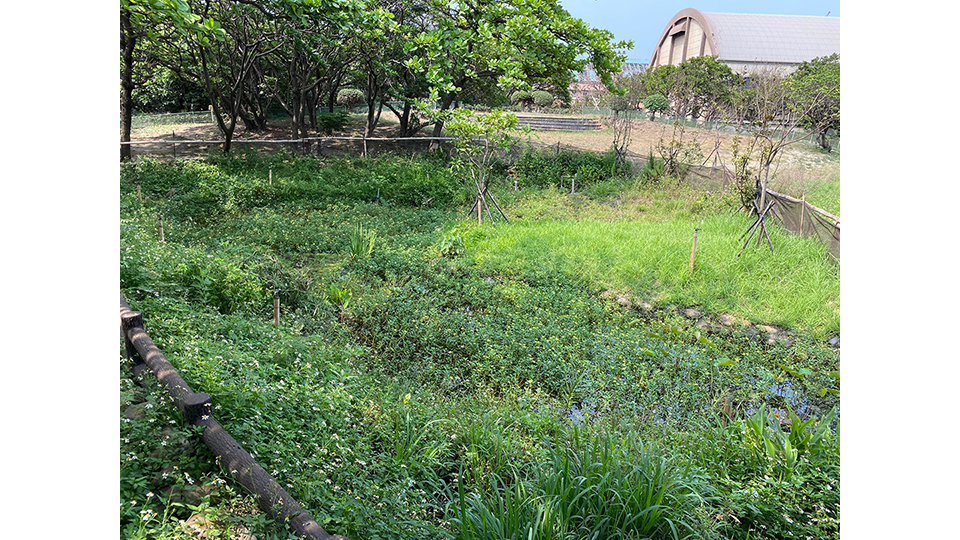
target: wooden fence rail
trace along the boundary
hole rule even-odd
[[[121,332],[123,337],[126,357],[133,365],[132,370],[137,376],[146,369],[150,370],[166,388],[188,423],[202,427],[201,438],[237,482],[254,495],[259,507],[274,519],[286,522],[299,538],[306,540],[348,540],[345,536],[328,534],[297,501],[283,489],[225,429],[213,418],[211,398],[207,393],[195,393],[177,372],[144,330],[142,313],[130,309],[121,292],[120,301]]]

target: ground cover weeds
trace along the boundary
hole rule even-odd
[[[666,291],[697,306],[726,309],[730,298],[746,298],[737,287],[718,284],[734,272],[704,242],[704,275],[715,275],[715,287],[733,289],[714,299],[708,285],[682,273],[690,250],[684,233],[672,238],[655,227],[684,223],[690,216],[702,216],[704,229],[719,230],[723,219],[705,212],[713,204],[677,191],[660,199],[625,180],[611,200],[598,192],[572,196],[555,188],[504,190],[502,199],[526,216],[495,228],[460,221],[465,209],[455,195],[440,197],[427,204],[421,197],[447,180],[439,158],[388,158],[320,161],[286,156],[261,159],[246,154],[194,164],[143,161],[121,166],[121,289],[134,309],[142,311],[148,333],[194,389],[212,394],[216,418],[328,530],[354,538],[510,538],[510,530],[540,538],[687,538],[839,537],[839,419],[828,415],[838,404],[837,353],[823,345],[823,339],[800,332],[790,346],[763,344],[745,330],[710,336],[682,317],[653,317],[604,298],[602,292],[634,283],[637,291]],[[173,538],[197,514],[217,517],[215,528],[243,524],[259,538],[287,538],[283,527],[244,507],[244,497],[160,395],[146,399],[165,416],[121,417],[121,531],[124,538]],[[202,199],[217,210],[204,219],[175,200],[214,185],[234,186],[231,198]],[[374,248],[355,257],[350,249],[358,224],[377,233]],[[121,376],[123,412],[141,399],[142,391]],[[392,178],[424,183],[415,196],[386,189]],[[167,491],[194,482],[199,499],[171,499]],[[746,268],[768,276],[784,269],[751,257]],[[150,454],[166,445],[192,440],[190,452]],[[280,325],[273,326],[273,290],[280,289]],[[787,419],[788,434],[770,419],[749,435],[763,416]],[[164,214],[165,244],[157,236],[157,214]],[[720,412],[729,399],[731,415],[724,425]],[[650,257],[649,267],[628,259]],[[675,244],[682,255],[665,255]],[[263,198],[251,197],[254,182]]]

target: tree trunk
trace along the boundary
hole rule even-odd
[[[819,130],[818,137],[819,135],[819,144],[822,148],[828,152],[831,152],[831,147],[827,139],[827,130]]]
[[[134,59],[134,52],[136,40],[128,11],[121,10],[121,46],[123,50],[123,66],[121,78],[121,86],[122,90],[120,106],[121,110],[121,142],[130,142],[132,119],[132,96],[133,84],[132,80]],[[120,161],[129,161],[132,155],[130,144],[121,144],[120,149]]]
[[[441,111],[444,111],[450,108],[456,96],[456,92],[451,92],[445,95],[441,103]],[[443,120],[437,120],[434,126],[433,137],[440,137],[443,127]],[[431,145],[431,148],[438,144],[435,140]]]

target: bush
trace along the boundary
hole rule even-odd
[[[540,90],[532,92],[531,96],[534,103],[537,107],[543,108],[552,106],[554,100],[554,96],[549,92]]]
[[[615,170],[616,156],[612,151],[602,154],[591,152],[570,151],[552,152],[540,152],[528,149],[514,162],[509,171],[521,187],[542,187],[563,185],[569,188],[571,178],[576,175],[577,186],[588,186],[612,177]]]
[[[522,90],[518,90],[510,96],[510,101],[512,105],[528,106],[534,102],[533,96],[531,92]]]
[[[343,130],[350,122],[349,114],[345,111],[339,111],[331,113],[322,113],[317,116],[318,127],[321,132],[326,135],[331,135],[333,132]]]
[[[337,94],[337,103],[340,105],[346,106],[352,109],[353,106],[364,101],[364,96],[363,92],[357,89],[349,88],[341,89]]]

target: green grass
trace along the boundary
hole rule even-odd
[[[818,279],[828,302],[836,275],[809,277],[822,269],[823,249],[810,242],[774,233],[776,255],[751,245],[738,260],[736,240],[748,223],[728,208],[729,198],[686,187],[637,187],[630,178],[597,178],[572,196],[551,187],[513,192],[503,178],[493,188],[512,221],[492,227],[463,220],[467,199],[441,159],[432,158],[306,159],[284,156],[262,159],[241,155],[194,163],[139,162],[121,167],[120,287],[133,308],[144,312],[146,330],[193,389],[212,395],[216,419],[330,532],[363,539],[506,537],[510,529],[543,538],[583,536],[677,538],[839,537],[839,443],[829,437],[799,457],[770,468],[756,459],[757,440],[744,436],[748,420],[765,411],[796,410],[804,419],[822,416],[838,404],[837,354],[816,336],[830,328],[830,315],[800,306],[814,296],[792,296],[765,283],[801,288]],[[121,420],[121,529],[123,538],[171,538],[181,533],[181,521],[207,511],[220,522],[244,524],[260,538],[287,538],[285,530],[256,511],[201,444],[173,454],[164,448],[194,436],[162,394],[142,392],[121,372],[121,411],[140,406],[151,414]],[[604,291],[628,292],[655,302],[754,314],[763,322],[788,322],[803,330],[792,346],[768,345],[744,333],[705,335],[684,318],[651,318],[608,299]],[[696,270],[689,276],[689,244],[694,226],[701,227]],[[722,428],[717,414],[727,397],[734,403],[734,419]],[[274,289],[280,289],[281,324],[272,325]],[[164,214],[165,244],[158,243],[156,215]],[[179,491],[199,491],[196,499],[169,499]],[[763,437],[785,447],[785,439],[764,432]],[[135,182],[150,199],[138,201]],[[381,188],[381,205],[370,197]]]
[[[839,270],[816,241],[772,231],[774,253],[770,252],[765,241],[759,249],[754,241],[737,257],[742,244],[740,238],[751,222],[741,213],[707,216],[700,221],[680,220],[651,222],[544,219],[536,221],[517,221],[476,233],[476,240],[467,243],[468,252],[475,262],[491,272],[520,277],[546,272],[581,276],[600,287],[630,294],[659,306],[690,306],[715,315],[729,313],[756,323],[784,325],[820,336],[839,331]],[[694,270],[689,270],[694,227],[698,227]]]

